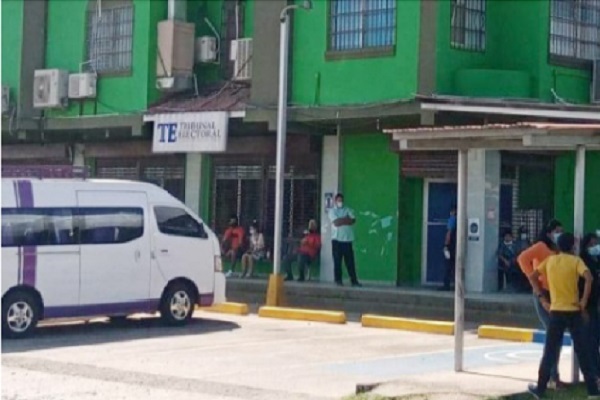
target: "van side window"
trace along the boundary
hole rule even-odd
[[[45,210],[41,209],[2,208],[2,247],[35,246],[49,245],[49,234],[46,225],[46,219]]]
[[[141,237],[144,231],[143,220],[143,210],[140,208],[80,208],[80,244],[112,244],[125,243]]]
[[[76,230],[74,216],[74,210],[69,208],[54,208],[45,210],[46,218],[46,226],[48,233],[48,245],[73,245],[78,244],[78,234]]]
[[[174,207],[168,207],[158,206],[154,208],[159,230],[162,234],[170,235],[206,239],[208,236],[205,231],[203,225],[198,222],[183,209]]]

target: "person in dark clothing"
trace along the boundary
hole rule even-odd
[[[517,282],[519,269],[516,263],[517,255],[516,243],[513,241],[513,237],[511,231],[506,231],[503,236],[503,239],[499,246],[497,253],[498,259],[498,291],[505,289],[505,282],[507,290],[516,291],[517,289]]]
[[[452,206],[450,213],[450,216],[447,223],[447,230],[443,249],[445,261],[445,271],[443,285],[439,290],[447,291],[451,290],[451,284],[454,280],[456,259],[456,242],[457,226],[456,207]]]
[[[543,306],[550,314],[549,325],[542,359],[540,363],[537,385],[529,384],[528,391],[534,398],[539,399],[544,396],[551,376],[551,372],[559,354],[562,345],[564,333],[566,329],[570,331],[575,352],[580,362],[589,398],[600,398],[596,376],[593,370],[588,349],[588,336],[584,321],[592,288],[593,278],[591,273],[584,263],[582,259],[574,255],[575,239],[571,233],[563,233],[557,240],[560,253],[547,258],[539,265],[529,277],[535,295],[539,297]],[[540,286],[539,275],[547,276],[550,300],[545,297]],[[585,281],[583,293],[580,298],[578,287],[579,277],[583,277]]]
[[[586,234],[581,243],[581,258],[593,276],[594,281],[592,285],[592,289],[586,310],[588,317],[587,328],[589,343],[589,349],[591,357],[591,362],[594,372],[598,376],[600,373],[600,317],[598,308],[599,304],[600,290],[600,241],[595,233]],[[583,292],[584,281],[580,279],[579,286],[579,294]]]

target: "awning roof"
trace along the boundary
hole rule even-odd
[[[442,126],[396,129],[389,129],[383,131],[392,135],[394,140],[398,142],[398,150],[452,150],[478,148],[508,150],[562,150],[573,149],[579,145],[583,145],[590,149],[600,149],[600,124],[584,124],[550,123],[541,122],[537,123],[526,122],[513,124],[498,124],[455,126]]]
[[[194,93],[187,93],[175,95],[151,106],[145,114],[189,113],[192,112],[205,112],[226,111],[232,113],[245,111],[248,102],[250,97],[250,89],[247,85],[242,85],[230,82],[226,82],[209,86],[201,89],[197,95]]]
[[[441,95],[427,96],[416,95],[416,99],[420,102],[421,110],[428,111],[485,114],[507,115],[540,118],[575,120],[596,121],[600,122],[600,105],[590,105],[572,104],[564,102],[554,103],[547,103],[536,100],[518,99],[493,98],[470,97]]]

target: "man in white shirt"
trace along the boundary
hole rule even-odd
[[[352,210],[344,206],[343,202],[344,198],[341,193],[336,195],[334,207],[329,211],[328,215],[332,225],[332,248],[334,264],[334,277],[337,285],[342,286],[342,261],[345,262],[352,285],[356,287],[362,286],[358,281],[356,273],[353,248],[354,234],[352,226],[356,220]]]

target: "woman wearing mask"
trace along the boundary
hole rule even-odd
[[[551,220],[545,228],[543,229],[534,245],[524,251],[518,256],[517,261],[523,273],[528,277],[532,275],[536,267],[548,257],[558,253],[557,245],[556,245],[558,238],[563,232],[562,224],[556,220]],[[544,275],[540,275],[539,282],[541,292],[539,296],[534,296],[534,303],[537,315],[545,330],[547,330],[549,325],[549,313],[544,307],[542,303],[542,298],[550,302],[548,282]],[[557,388],[565,385],[560,382],[558,371],[558,363],[559,355],[552,370],[550,387],[555,386],[553,387]]]
[[[264,258],[265,254],[265,248],[264,235],[259,231],[259,227],[257,221],[254,221],[249,230],[249,244],[247,252],[242,257],[242,278],[248,277],[249,278],[253,276],[254,263]]]
[[[581,243],[581,252],[580,256],[590,271],[594,280],[586,311],[589,317],[588,326],[589,350],[592,354],[591,359],[593,370],[596,375],[600,375],[600,318],[598,309],[600,292],[600,238],[594,233],[586,234]],[[584,283],[580,281],[579,288],[580,296],[583,292],[582,287]]]

